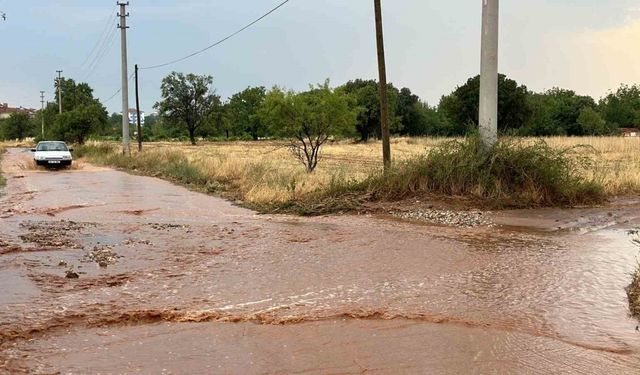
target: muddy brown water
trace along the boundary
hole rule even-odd
[[[640,251],[628,238],[627,231],[640,226],[640,203],[629,198],[599,209],[514,211],[493,214],[497,227],[464,229],[407,222],[380,216],[350,216],[307,218],[261,215],[156,179],[85,165],[66,171],[31,170],[28,166],[29,153],[11,148],[2,161],[8,182],[0,209],[0,373],[290,374],[349,374],[353,373],[416,374],[521,373],[640,374],[640,335],[629,313],[625,291]],[[110,262],[100,265],[91,257],[97,253],[108,254]],[[68,271],[80,277],[66,278]]]

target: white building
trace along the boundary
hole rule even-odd
[[[128,120],[130,125],[137,125],[137,113],[136,109],[129,109],[128,114]],[[140,115],[141,119],[140,120],[141,126],[144,126],[145,120],[145,113],[144,111],[140,111]]]

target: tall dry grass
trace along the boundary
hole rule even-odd
[[[640,194],[640,138],[606,137],[551,137],[545,139],[549,145],[556,147],[563,147],[579,145],[584,145],[591,146],[598,154],[597,159],[600,163],[596,172],[600,174],[606,191],[610,195],[619,195]]]
[[[343,141],[326,144],[323,149],[319,165],[315,172],[310,174],[290,154],[284,142],[270,141],[266,142],[228,142],[204,143],[194,146],[185,143],[169,142],[147,143],[141,156],[134,151],[132,160],[143,158],[147,164],[162,163],[170,156],[175,163],[180,157],[194,170],[184,171],[186,179],[196,173],[199,180],[204,181],[208,191],[217,191],[235,199],[258,205],[287,202],[314,192],[330,189],[340,182],[360,182],[379,171],[382,165],[381,146],[380,142],[358,143]],[[591,146],[596,153],[597,168],[593,171],[603,183],[607,195],[640,194],[640,138],[602,137],[580,138],[552,137],[544,139],[550,146],[560,148],[582,145]],[[392,140],[392,153],[396,162],[412,159],[449,140],[440,138],[397,138]],[[103,163],[127,168],[130,160],[106,160],[102,159]],[[139,163],[133,167],[147,174],[161,173],[156,171],[144,171],[144,163]],[[179,173],[179,166],[173,172]],[[101,161],[95,157],[93,161]]]
[[[163,142],[146,144],[144,153],[182,153],[197,170],[217,183],[222,191],[226,189],[240,200],[256,204],[279,203],[286,202],[316,191],[324,190],[339,181],[361,181],[381,168],[382,159],[380,154],[381,146],[380,142],[356,143],[348,141],[329,143],[323,148],[319,165],[314,173],[307,173],[304,167],[292,157],[285,142],[234,142],[204,143],[194,146],[184,143]],[[411,158],[424,153],[442,141],[434,138],[402,138],[393,140],[394,157],[399,160]]]

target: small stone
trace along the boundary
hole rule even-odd
[[[79,274],[71,270],[67,270],[66,273],[66,278],[72,279],[76,279],[79,278]]]
[[[58,266],[64,267],[68,266],[67,262],[62,260],[58,263]]]
[[[108,266],[108,262],[104,261],[100,261],[99,264],[100,267],[103,268],[107,268]]]

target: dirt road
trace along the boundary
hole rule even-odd
[[[29,156],[23,150],[11,149],[2,163],[8,182],[0,208],[0,372],[12,373],[193,374],[479,374],[496,373],[639,374],[640,365],[640,334],[636,329],[638,322],[629,317],[625,290],[640,250],[629,241],[626,231],[640,226],[640,204],[628,200],[605,209],[524,211],[495,214],[491,219],[498,225],[463,229],[404,221],[385,217],[350,216],[305,218],[259,215],[221,200],[189,191],[160,180],[86,166],[70,171],[35,171],[22,168]]]

